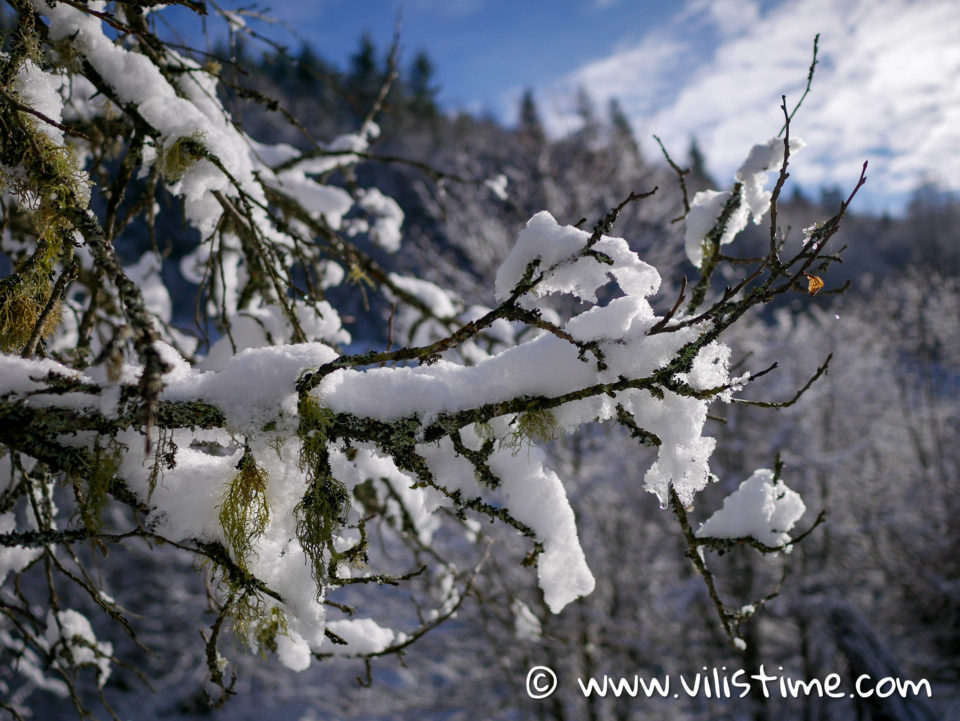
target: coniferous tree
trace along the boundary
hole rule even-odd
[[[409,97],[409,105],[411,112],[415,115],[429,118],[435,116],[437,112],[436,98],[439,88],[435,83],[435,67],[429,56],[424,52],[419,52],[414,58],[410,68],[407,82]]]
[[[611,98],[608,105],[608,119],[616,142],[626,148],[633,154],[634,158],[637,162],[641,162],[641,158],[640,149],[635,137],[632,124],[624,112],[618,98]]]
[[[534,94],[532,89],[528,88],[524,90],[520,103],[518,118],[518,125],[521,136],[527,142],[535,146],[542,145],[546,137]]]

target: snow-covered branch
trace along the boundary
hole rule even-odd
[[[216,620],[206,638],[210,678],[229,693],[217,641],[228,620],[234,637],[301,672],[315,656],[396,654],[457,610],[474,582],[443,555],[450,537],[473,539],[476,516],[516,529],[549,609],[555,613],[595,588],[563,480],[551,467],[548,442],[591,423],[619,424],[657,453],[642,482],[664,507],[673,504],[697,563],[704,565],[684,511],[712,478],[709,462],[716,441],[704,433],[710,404],[729,401],[752,377],[730,373],[731,351],[720,338],[751,309],[789,291],[804,291],[803,278],[830,265],[824,251],[847,206],[796,249],[776,246],[719,294],[709,280],[750,215],[758,222],[776,201],[764,183],[803,144],[788,137],[759,144],[749,153],[730,192],[704,191],[693,197],[686,220],[686,252],[703,273],[685,306],[684,290],[665,314],[655,310],[662,275],[612,232],[621,211],[655,193],[634,191],[587,230],[560,223],[546,210],[530,217],[495,275],[491,306],[468,306],[451,290],[389,268],[390,258],[404,251],[401,207],[377,188],[330,184],[331,172],[366,161],[380,132],[371,113],[359,129],[309,151],[257,142],[232,121],[219,94],[216,71],[157,40],[134,5],[10,0],[21,26],[10,52],[0,59],[4,252],[11,261],[0,309],[0,576],[18,576],[42,558],[48,570],[72,543],[168,542],[211,563]],[[4,585],[0,629],[52,655],[56,638],[80,665],[93,665],[105,681],[113,647],[96,639],[85,619],[60,608],[52,570],[47,578],[48,623]],[[748,487],[701,529],[722,538],[752,537],[765,547],[784,546],[802,503],[757,523],[753,509],[774,491]],[[381,625],[376,592],[425,574],[449,585],[442,601],[408,632]],[[368,301],[367,292],[391,306],[389,346],[372,337],[352,337],[333,299],[351,293]],[[176,266],[155,249],[130,259],[131,237],[161,233],[161,201],[179,203],[191,237]],[[173,316],[174,299],[188,283],[196,288],[196,329]],[[369,587],[363,608],[351,609],[337,598],[359,585]],[[723,625],[732,636],[735,630],[717,599]],[[105,603],[112,618],[125,619],[113,601]]]

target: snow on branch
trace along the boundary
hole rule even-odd
[[[82,541],[120,543],[132,538],[173,545],[210,563],[217,620],[205,636],[211,680],[230,695],[217,643],[225,623],[246,646],[274,652],[291,670],[304,670],[315,656],[397,653],[456,610],[475,579],[442,558],[445,533],[470,537],[470,521],[481,516],[516,531],[551,612],[594,590],[564,481],[551,466],[548,442],[589,423],[618,423],[657,453],[642,482],[663,506],[672,505],[686,531],[685,510],[712,478],[709,463],[716,442],[704,432],[710,404],[730,401],[752,376],[733,377],[722,334],[749,310],[801,285],[839,224],[847,204],[787,260],[773,250],[734,287],[712,298],[709,274],[751,214],[757,222],[777,199],[762,186],[800,142],[773,140],[753,147],[730,192],[703,191],[694,197],[685,221],[688,255],[705,274],[685,307],[684,291],[666,314],[654,310],[662,276],[611,231],[622,209],[657,192],[633,192],[588,230],[560,223],[546,210],[529,218],[495,276],[492,307],[466,306],[451,290],[385,267],[374,257],[403,253],[404,216],[398,204],[377,188],[337,187],[325,179],[330,170],[362,162],[379,132],[372,118],[313,153],[258,143],[234,123],[219,97],[216,72],[154,38],[139,15],[103,5],[17,0],[18,40],[0,62],[0,120],[5,132],[0,171],[6,192],[3,249],[13,262],[0,306],[0,576],[14,578],[41,557],[55,566],[59,550]],[[196,319],[202,338],[178,328],[171,311],[173,291],[158,253],[124,266],[117,249],[139,222],[155,233],[159,197],[180,202],[195,241],[177,268],[197,288]],[[750,535],[766,546],[780,546],[804,505],[758,472],[701,530],[719,537]],[[48,652],[55,645],[106,680],[112,650],[73,609],[38,617],[20,642]],[[424,576],[461,584],[416,628],[391,628],[378,614],[377,591]],[[391,304],[391,345],[349,353],[352,338],[326,290],[376,295]],[[336,600],[345,588],[368,587],[367,608],[353,609]],[[111,127],[120,164],[104,165],[104,127]],[[127,626],[120,604],[103,600],[105,613]],[[364,227],[379,251],[355,240]],[[90,204],[91,186],[107,201]],[[51,579],[49,608],[58,608]],[[72,577],[93,594],[92,581]]]

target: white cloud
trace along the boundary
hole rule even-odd
[[[555,102],[544,106],[552,128],[562,130],[572,122],[570,113],[554,111],[559,99],[578,86],[586,87],[597,100],[618,96],[645,142],[653,132],[680,154],[696,134],[716,175],[729,178],[752,145],[776,134],[781,126],[780,95],[786,93],[789,108],[798,100],[805,84],[815,33],[821,33],[820,60],[812,89],[792,128],[809,146],[796,160],[792,177],[810,188],[829,183],[851,188],[865,159],[871,162],[868,188],[877,200],[905,193],[930,176],[960,190],[960,53],[960,15],[953,0],[861,0],[839,3],[828,0],[792,0],[764,8],[753,0],[724,3],[689,0],[674,21],[636,45],[589,64],[557,82],[550,93]]]
[[[579,122],[575,107],[575,94],[581,88],[586,89],[594,100],[606,100],[612,97],[618,97],[629,117],[634,119],[651,114],[660,102],[675,90],[675,72],[684,65],[689,65],[695,54],[689,40],[673,35],[647,35],[634,47],[621,50],[608,57],[589,64],[561,80],[546,91],[545,121],[551,132],[561,134],[577,126]]]

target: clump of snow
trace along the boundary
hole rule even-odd
[[[380,128],[374,121],[366,121],[358,133],[349,133],[339,136],[329,143],[325,149],[329,154],[306,158],[297,163],[296,167],[303,173],[321,175],[341,167],[352,165],[362,160],[362,154],[369,150],[370,142],[380,136]]]
[[[660,277],[656,270],[638,258],[622,238],[604,236],[593,246],[593,250],[614,260],[611,266],[583,253],[591,234],[573,226],[560,226],[549,212],[542,211],[533,216],[518,236],[516,243],[497,271],[495,286],[497,300],[501,302],[509,297],[532,261],[539,260],[538,272],[545,275],[534,291],[538,296],[553,293],[564,293],[589,302],[596,302],[596,291],[611,280],[611,275],[627,295],[649,296],[659,288]]]
[[[192,373],[166,378],[167,384],[161,398],[172,400],[203,400],[219,408],[224,414],[231,429],[252,436],[260,435],[264,426],[275,420],[282,411],[295,416],[297,407],[296,382],[301,372],[333,360],[338,354],[323,343],[305,343],[295,345],[249,348],[231,357],[220,372]]]
[[[160,259],[154,252],[147,252],[133,265],[124,267],[124,272],[131,281],[139,288],[146,307],[163,322],[170,323],[172,316],[172,302],[167,288],[160,274],[162,264]]]
[[[434,317],[424,315],[421,310],[405,303],[398,303],[394,323],[394,332],[405,338],[412,346],[423,346],[447,336],[449,332],[448,324],[437,319],[451,320],[457,317],[462,303],[452,292],[426,280],[390,273],[388,277],[398,291],[404,292],[412,296],[425,306]],[[387,288],[385,294],[390,301],[397,301],[395,294]]]
[[[540,621],[527,604],[519,599],[515,599],[511,604],[511,608],[514,618],[514,633],[517,639],[524,641],[533,641],[542,637],[542,627]]]
[[[268,184],[297,201],[311,217],[317,220],[323,218],[332,229],[340,228],[343,216],[353,207],[353,200],[347,192],[339,188],[321,184],[308,177],[300,166],[280,172],[274,179],[268,177]]]
[[[685,247],[688,258],[696,267],[700,267],[703,261],[703,244],[707,236],[717,223],[723,211],[733,195],[730,191],[703,190],[696,193],[691,203],[690,210],[686,216]],[[719,242],[721,246],[728,244],[746,227],[748,217],[748,209],[742,202],[729,218]]]
[[[501,448],[494,451],[489,460],[489,468],[501,481],[505,507],[514,518],[534,531],[544,548],[538,559],[538,579],[545,601],[552,612],[557,613],[570,602],[593,591],[595,580],[587,565],[578,537],[574,515],[559,477],[544,465],[545,456],[542,450],[534,447],[527,452],[514,453],[508,448]],[[417,451],[426,461],[434,477],[450,492],[458,491],[466,498],[478,497],[480,493],[473,466],[456,452],[449,437],[437,443],[417,445]],[[467,444],[477,445],[478,438],[465,434]]]
[[[709,460],[716,443],[715,439],[702,435],[707,415],[707,404],[695,398],[666,393],[661,402],[643,390],[621,395],[623,405],[631,414],[639,426],[656,435],[661,441],[656,460],[647,471],[644,478],[644,487],[657,496],[662,506],[669,504],[671,487],[675,490],[682,504],[686,506],[692,505],[694,495],[706,486],[710,479]]]
[[[730,213],[718,244],[727,245],[745,228],[751,215],[755,223],[759,223],[767,212],[772,195],[771,191],[765,189],[769,172],[776,170],[782,165],[784,141],[776,137],[752,147],[745,160],[735,174],[735,178],[740,187],[736,199],[731,191],[704,190],[695,194],[686,218],[685,236],[685,247],[688,258],[695,266],[700,267],[703,261],[704,241],[720,220],[723,210],[731,200],[737,201],[737,207]],[[800,150],[805,144],[800,138],[790,138],[790,153]]]
[[[62,92],[67,82],[63,76],[45,72],[31,60],[27,58],[20,67],[13,83],[13,88],[23,104],[37,111],[56,123],[62,122],[63,102]],[[38,128],[57,145],[64,145],[64,134],[61,129],[44,120],[36,118]]]
[[[276,641],[278,658],[284,666],[297,672],[301,672],[309,667],[311,662],[311,654],[309,644],[294,631],[287,635],[278,635]]]
[[[799,494],[791,490],[768,469],[761,469],[754,472],[751,477],[741,483],[737,490],[724,499],[722,508],[714,513],[697,531],[697,537],[734,538],[752,537],[766,546],[777,547],[790,543],[789,532],[806,511],[805,506]]]
[[[489,178],[484,181],[485,187],[489,189],[496,197],[502,201],[507,201],[508,199],[507,189],[508,183],[507,175],[499,174],[493,178]]]
[[[735,179],[742,184],[742,194],[744,203],[752,215],[755,223],[759,223],[769,208],[772,192],[764,189],[769,172],[777,170],[781,167],[784,153],[784,141],[779,138],[772,138],[764,143],[754,145],[744,162],[735,174]],[[805,146],[805,142],[798,138],[791,138],[789,148],[791,155]]]
[[[554,472],[544,466],[545,456],[541,450],[534,448],[528,453],[513,453],[502,451],[493,455],[490,460],[490,467],[503,481],[503,489],[511,515],[532,528],[542,542],[544,550],[538,559],[538,580],[548,607],[553,613],[558,613],[569,603],[592,592],[595,586],[595,580],[588,566],[578,538],[575,517],[560,479]]]
[[[224,18],[227,22],[232,33],[241,31],[247,27],[245,18],[238,12],[226,10],[222,10],[221,13]]]
[[[347,642],[347,645],[334,644],[328,641],[324,647],[324,651],[338,655],[361,655],[381,652],[393,644],[402,642],[405,638],[404,634],[382,627],[375,620],[368,618],[329,621],[328,628]]]
[[[225,335],[215,342],[200,367],[205,370],[222,370],[237,352],[277,344],[285,344],[291,342],[292,328],[289,319],[277,305],[260,304],[240,311],[232,318],[229,336]],[[303,332],[311,343],[323,343],[329,346],[350,342],[350,334],[342,327],[340,317],[327,301],[320,301],[315,308],[300,302],[294,303],[296,316]]]
[[[452,318],[457,315],[456,301],[447,290],[429,281],[408,276],[403,276],[391,272],[388,277],[397,288],[410,294],[428,306],[435,315],[442,318]]]
[[[51,359],[25,359],[15,355],[0,353],[0,396],[8,395],[22,395],[32,391],[36,391],[46,387],[45,378],[50,373],[68,378],[79,383],[92,383],[93,379],[88,375],[63,365]]]
[[[98,642],[88,619],[76,610],[68,609],[55,613],[51,610],[48,614],[47,625],[44,638],[48,648],[56,657],[65,656],[68,665],[91,665],[97,668],[97,683],[101,689],[111,674],[111,659],[113,648],[109,642]]]
[[[42,554],[42,548],[29,548],[21,546],[1,546],[0,551],[0,586],[2,586],[8,574],[17,574]],[[13,512],[0,514],[0,534],[12,533],[18,530],[16,519]],[[9,461],[4,457],[7,466],[9,467]]]
[[[375,188],[369,188],[360,191],[359,198],[357,205],[374,218],[374,222],[368,229],[373,240],[386,251],[391,252],[399,250],[402,238],[401,229],[404,219],[404,214],[400,207],[394,199],[387,196]]]
[[[704,347],[695,358],[691,372],[679,375],[679,379],[697,390],[706,390],[721,387],[729,382],[729,364],[731,356],[731,350],[728,346],[714,341]],[[720,400],[729,400],[730,394],[729,390],[717,395]]]

